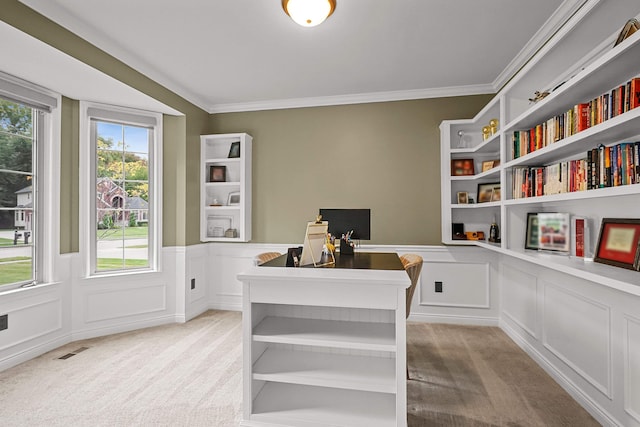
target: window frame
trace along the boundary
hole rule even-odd
[[[161,271],[162,219],[162,125],[162,114],[129,108],[84,101],[80,101],[80,222],[81,229],[80,238],[80,250],[83,260],[85,278],[94,278],[155,272]],[[127,125],[147,127],[152,129],[149,147],[149,174],[148,249],[149,267],[130,269],[117,269],[106,271],[97,271],[96,266],[97,251],[96,222],[96,185],[97,151],[92,139],[92,124],[95,120]]]
[[[0,293],[54,283],[54,266],[60,253],[59,239],[60,233],[59,210],[60,176],[59,172],[60,162],[61,100],[61,95],[13,76],[0,72],[0,97],[33,108],[34,136],[36,147],[33,162],[33,185],[32,199],[34,206],[32,217],[33,225],[33,278],[27,282],[18,282],[0,286]]]

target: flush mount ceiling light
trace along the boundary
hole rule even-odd
[[[331,15],[335,9],[336,5],[336,0],[282,0],[282,6],[285,12],[297,23],[302,26],[311,27],[318,25]]]

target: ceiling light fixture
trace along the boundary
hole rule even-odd
[[[336,0],[282,0],[282,6],[285,12],[298,24],[305,27],[312,27],[320,24],[334,12],[336,5]]]

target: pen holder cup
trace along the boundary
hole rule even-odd
[[[354,250],[352,246],[345,241],[346,240],[341,239],[340,242],[340,254],[343,255],[352,255],[354,254]]]

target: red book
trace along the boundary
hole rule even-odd
[[[579,257],[584,257],[584,218],[576,218],[575,221],[575,255]]]
[[[631,80],[630,91],[630,100],[629,98],[630,105],[630,109],[636,108],[636,107],[640,106],[640,78],[634,78]]]
[[[579,132],[588,128],[589,118],[589,103],[583,103],[581,104],[577,104],[576,107],[575,117],[576,121],[576,132]]]

